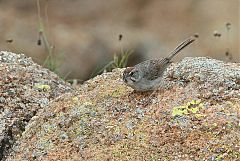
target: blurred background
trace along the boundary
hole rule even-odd
[[[95,75],[109,63],[113,60],[114,54],[118,56],[125,53],[130,54],[127,66],[130,66],[147,59],[152,59],[166,56],[172,50],[182,41],[191,35],[198,37],[198,41],[186,49],[173,60],[178,61],[185,57],[208,56],[225,61],[236,62],[240,62],[239,43],[239,21],[240,11],[239,0],[149,0],[0,0],[0,50],[5,50],[17,53],[23,53],[31,57],[37,63],[51,68],[65,79],[78,79],[83,81],[88,79]]]

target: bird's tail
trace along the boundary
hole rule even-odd
[[[183,49],[190,44],[195,41],[195,38],[194,37],[190,37],[188,38],[181,43],[171,52],[170,53],[166,58],[170,61],[171,59]]]

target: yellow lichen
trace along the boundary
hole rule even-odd
[[[188,114],[188,110],[187,110],[186,106],[177,106],[179,107],[174,107],[172,112],[172,116],[174,117],[177,116],[187,115]]]
[[[203,108],[203,103],[202,105],[201,100],[193,100],[189,102],[186,105],[174,107],[172,111],[172,115],[173,117],[177,116],[181,116],[191,114],[191,113],[195,114],[195,117],[199,118],[203,116],[205,116],[198,113],[201,108]]]
[[[72,100],[74,103],[78,103],[79,100],[78,97],[77,98],[76,96],[72,98]]]
[[[45,84],[39,84],[35,85],[35,88],[45,91],[49,91],[51,88],[49,85]]]
[[[92,106],[93,104],[93,103],[89,101],[90,102],[84,102],[83,105],[86,106]]]
[[[118,86],[118,88],[112,92],[112,97],[119,97],[123,95],[126,91],[126,87],[124,86]]]

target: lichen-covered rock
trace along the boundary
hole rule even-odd
[[[44,68],[36,64],[29,58],[22,54],[15,54],[10,52],[6,52],[2,51],[0,54],[0,161],[8,151],[11,146],[18,138],[25,129],[25,127],[31,118],[36,114],[38,110],[43,108],[47,108],[51,100],[52,100],[64,93],[68,92],[72,90],[70,86],[62,80],[55,74]]]
[[[123,69],[117,69],[110,73],[105,73],[94,78],[81,85],[77,95],[69,93],[62,96],[57,99],[47,108],[42,109],[30,122],[21,137],[17,140],[6,160],[125,160],[235,160],[240,159],[240,143],[239,139],[240,133],[240,105],[239,86],[240,64],[225,63],[211,59],[205,58],[185,58],[181,62],[171,65],[168,70],[164,75],[164,81],[165,85],[154,94],[150,92],[146,93],[137,93],[125,85],[121,79]]]
[[[180,83],[195,82],[199,84],[199,90],[203,90],[207,93],[208,93],[207,97],[209,98],[222,100],[227,98],[230,99],[235,96],[240,96],[240,91],[239,93],[240,85],[240,64],[234,63],[225,63],[221,61],[203,57],[197,58],[187,58],[183,59],[180,63],[176,64],[171,68],[169,68],[171,74],[173,79],[181,80]]]

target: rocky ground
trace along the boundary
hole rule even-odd
[[[36,64],[29,58],[22,54],[16,54],[8,52],[0,52],[0,160],[5,155],[11,147],[14,142],[20,137],[26,126],[32,117],[41,109],[48,107],[51,101],[64,93],[72,91],[71,86],[66,83],[62,80],[55,74],[44,68]]]
[[[24,56],[3,52],[0,54],[1,84],[0,88],[2,101],[1,122],[1,130],[6,132],[0,137],[7,138],[9,129],[15,129],[14,122],[22,123],[21,130],[12,130],[11,134],[17,131],[17,135],[10,139],[11,143],[5,160],[125,160],[229,160],[239,160],[240,156],[240,63],[227,63],[209,58],[202,57],[194,58],[185,58],[178,63],[172,64],[164,75],[164,87],[158,90],[153,96],[151,92],[145,93],[137,93],[125,85],[121,79],[123,69],[116,69],[112,72],[100,75],[84,83],[75,92],[55,75],[40,67]],[[19,58],[12,63],[5,60],[6,55]],[[15,84],[10,86],[10,77]],[[8,119],[12,123],[5,123]],[[28,62],[22,65],[21,61]],[[1,147],[6,148],[2,143]]]

